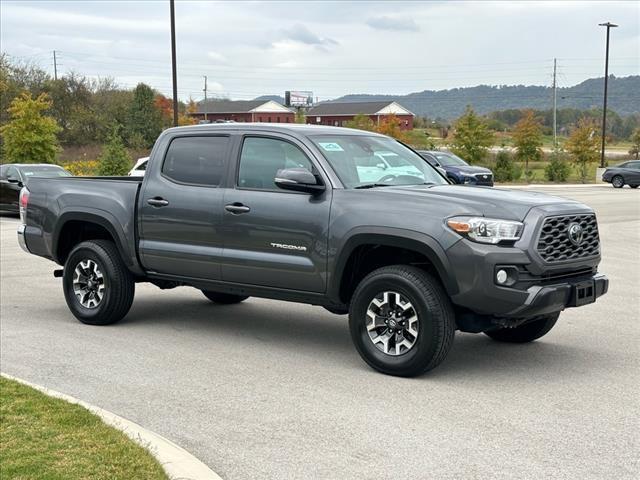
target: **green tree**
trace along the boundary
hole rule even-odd
[[[53,163],[59,148],[57,134],[60,130],[55,120],[43,114],[51,107],[51,102],[46,94],[41,94],[35,99],[28,93],[24,93],[13,100],[8,110],[10,115],[10,121],[0,129],[3,139],[3,152],[6,157],[7,163]]]
[[[131,168],[132,163],[130,158],[120,136],[117,133],[115,127],[108,142],[105,146],[104,150],[99,160],[98,175],[103,176],[119,176],[126,175]]]
[[[588,163],[597,161],[599,154],[599,148],[600,138],[597,133],[597,128],[592,119],[584,118],[578,122],[578,126],[574,129],[569,138],[565,144],[565,149],[571,156],[573,161],[577,167],[582,182],[584,183],[588,175]]]
[[[632,145],[629,151],[629,154],[635,156],[635,159],[638,160],[640,155],[640,127],[633,132],[633,133],[630,138]]]
[[[155,103],[155,92],[147,85],[141,82],[134,90],[132,103],[129,108],[129,115],[127,125],[127,137],[130,138],[137,134],[144,140],[144,147],[151,147],[162,130],[162,115]]]
[[[370,117],[363,114],[356,114],[352,120],[346,122],[345,126],[349,128],[364,130],[369,131],[375,131],[376,127],[374,122]]]
[[[494,134],[490,132],[486,123],[482,118],[478,116],[472,108],[468,106],[465,112],[454,124],[455,132],[451,147],[452,151],[470,163],[475,164],[482,162],[487,154],[488,150],[494,143]]]
[[[514,145],[516,149],[516,156],[520,161],[524,161],[525,165],[525,174],[528,178],[530,172],[529,165],[529,161],[539,161],[542,157],[542,150],[541,148],[543,143],[541,126],[540,122],[536,119],[532,110],[527,110],[519,121],[515,125],[513,135]]]

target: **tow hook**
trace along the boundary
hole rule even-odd
[[[53,276],[56,278],[62,278],[63,276],[64,270],[62,269],[57,269],[53,271]]]

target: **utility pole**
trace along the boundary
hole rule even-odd
[[[557,81],[556,77],[557,71],[557,60],[558,59],[554,58],[553,77],[553,142],[554,150],[558,149],[557,148],[557,90]]]
[[[177,77],[176,54],[175,31],[175,15],[174,0],[170,0],[170,12],[171,34],[172,69],[173,93],[173,120],[174,126],[178,126],[178,107],[177,84]]]
[[[53,57],[54,75],[54,80],[58,81],[57,80],[57,65],[56,52],[57,51],[53,50]]]
[[[204,79],[204,90],[203,88],[204,94],[204,117],[205,123],[207,120],[207,77],[205,74]]]
[[[608,74],[609,52],[609,47],[610,29],[619,26],[610,22],[598,24],[606,27],[606,43],[605,66],[604,91],[603,113],[602,128],[601,158],[600,165],[601,169],[605,167],[605,144],[606,124],[607,102]]]

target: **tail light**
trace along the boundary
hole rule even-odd
[[[20,192],[19,199],[19,208],[21,223],[26,225],[26,216],[28,203],[30,194],[28,189],[25,187],[23,187]]]

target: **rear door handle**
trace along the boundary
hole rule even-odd
[[[229,204],[225,206],[225,210],[233,214],[239,214],[246,213],[250,212],[250,207],[238,202],[234,202],[236,203]]]
[[[155,197],[147,200],[147,203],[155,207],[161,207],[169,205],[168,201],[160,197]]]

